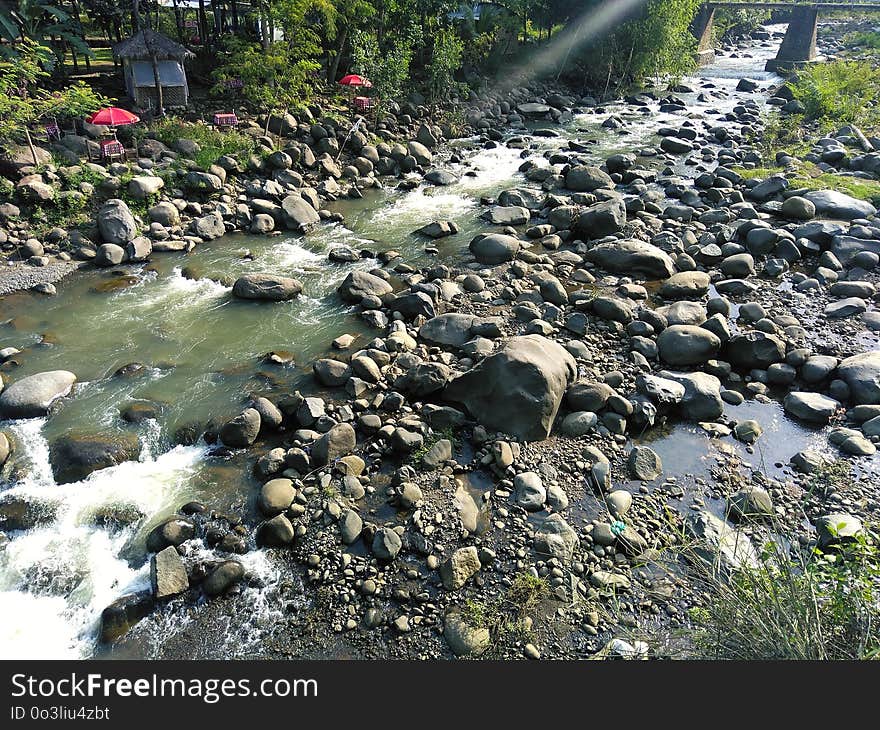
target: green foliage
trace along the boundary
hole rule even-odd
[[[880,657],[880,596],[877,592],[880,581],[880,557],[876,534],[866,529],[855,539],[834,544],[824,551],[816,549],[806,554],[796,553],[790,557],[779,544],[771,543],[763,549],[759,567],[738,571],[727,581],[716,581],[708,592],[708,605],[691,612],[696,631],[696,646],[701,657],[717,659],[796,659],[800,660],[867,659]]]
[[[461,67],[464,45],[462,41],[454,30],[444,28],[435,34],[430,62],[426,66],[426,72],[429,98],[433,104],[442,98],[447,98],[454,93],[460,90],[460,85],[455,82],[454,75]]]
[[[805,106],[805,118],[817,121],[824,128],[838,127],[843,124],[870,125],[877,124],[880,119],[878,108],[880,101],[880,71],[869,62],[850,60],[836,60],[828,63],[813,64],[800,71],[790,85],[795,98]]]
[[[489,628],[492,644],[501,645],[508,641],[523,638],[528,634],[524,620],[529,612],[533,611],[549,592],[549,584],[545,579],[537,577],[526,571],[518,573],[511,584],[504,593],[494,598],[477,601],[467,601],[462,608],[461,617],[474,628]]]
[[[874,31],[858,31],[850,34],[844,38],[844,45],[848,48],[858,48],[874,50],[880,50],[880,32]]]
[[[690,25],[703,0],[650,0],[628,19],[603,33],[582,48],[579,56],[580,64],[579,76],[598,86],[613,78],[623,85],[640,82],[648,78],[678,78],[694,68],[695,60],[696,40],[690,30]],[[582,24],[584,32],[591,33],[589,19]]]
[[[157,122],[151,130],[159,141],[169,146],[179,139],[189,139],[197,142],[201,149],[194,155],[195,161],[202,169],[206,169],[216,162],[219,157],[227,155],[243,161],[256,149],[256,143],[253,137],[234,130],[220,130],[203,123],[190,124],[173,117],[165,117]]]
[[[833,190],[844,193],[858,199],[869,201],[876,205],[880,203],[880,181],[832,173],[826,173],[812,163],[801,163],[796,173],[788,177],[791,188],[796,189],[819,190]],[[732,168],[745,178],[754,179],[762,179],[783,172],[782,168]]]
[[[26,127],[48,118],[82,117],[113,101],[98,94],[89,86],[81,81],[54,91],[49,91],[41,86],[48,74],[40,63],[47,57],[47,49],[26,39],[18,47],[19,58],[13,62],[0,65],[0,141],[21,138]]]
[[[0,42],[0,58],[16,61],[22,59],[22,47],[27,55],[27,40],[50,49],[55,57],[49,56],[44,59],[45,65],[48,69],[61,68],[66,47],[71,47],[83,55],[91,56],[91,51],[85,41],[83,30],[78,20],[65,10],[60,3],[53,3],[46,0],[15,0],[0,7]]]
[[[273,43],[264,49],[259,44],[232,35],[224,41],[224,47],[219,56],[219,64],[212,74],[215,84],[211,90],[214,95],[226,94],[227,80],[240,79],[243,85],[239,92],[243,97],[260,109],[282,109],[309,97],[311,93],[310,76],[321,67],[309,53],[301,55],[302,49],[283,43]]]
[[[745,35],[757,29],[770,18],[770,11],[753,9],[738,9],[730,7],[716,8],[713,24],[713,31],[715,39],[720,40],[726,36]]]
[[[420,39],[420,31],[414,26],[410,26],[383,46],[379,42],[377,34],[371,31],[359,30],[353,34],[351,43],[355,69],[372,82],[378,94],[379,115],[383,102],[400,96],[404,90],[408,79],[414,48]]]

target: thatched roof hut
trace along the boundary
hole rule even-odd
[[[145,28],[129,38],[113,46],[113,56],[122,62],[127,93],[140,108],[157,108],[160,104],[156,86],[157,78],[161,89],[161,105],[167,108],[187,106],[188,100],[188,86],[184,65],[184,60],[195,57],[187,48],[158,32]]]
[[[194,57],[194,54],[185,47],[164,35],[146,27],[131,37],[120,42],[113,47],[113,56],[120,60],[150,60],[153,55],[159,60],[173,60],[182,61]]]

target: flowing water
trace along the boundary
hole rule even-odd
[[[0,345],[22,349],[12,378],[60,367],[75,372],[79,381],[73,396],[60,402],[50,418],[2,423],[29,464],[25,478],[0,488],[54,506],[56,519],[25,532],[13,533],[0,558],[0,658],[86,657],[94,651],[100,611],[117,597],[148,585],[148,568],[140,542],[153,524],[188,500],[199,499],[221,508],[246,503],[253,487],[241,464],[212,458],[204,445],[173,446],[173,433],[182,426],[235,415],[249,393],[272,394],[297,388],[308,365],[341,332],[369,336],[354,311],[340,302],[334,290],[351,268],[377,266],[374,258],[342,265],[327,261],[327,251],[340,244],[376,252],[396,249],[404,263],[417,266],[456,258],[484,225],[478,218],[481,197],[496,195],[505,188],[530,185],[516,171],[523,161],[522,152],[502,145],[486,150],[467,140],[457,143],[465,163],[445,166],[462,176],[454,186],[368,191],[362,200],[337,202],[328,206],[344,215],[345,223],[326,225],[306,237],[231,235],[184,254],[160,254],[148,265],[125,267],[124,272],[88,270],[59,283],[57,297],[17,294],[0,301]],[[75,484],[56,485],[49,462],[49,442],[64,433],[79,430],[136,430],[143,446],[140,461],[102,470]],[[611,153],[657,145],[656,129],[683,118],[659,112],[655,103],[644,113],[610,104],[600,113],[580,114],[558,129],[564,138],[597,141],[593,148],[597,164]],[[764,61],[775,53],[779,40],[752,49],[753,58],[722,58],[686,82],[710,94],[711,102],[699,102],[694,94],[682,94],[692,111],[723,114],[748,95],[733,91],[739,78],[770,79],[763,71]],[[275,304],[235,301],[226,283],[241,274],[260,270],[294,276],[304,282],[304,294],[294,301]],[[439,252],[431,254],[412,232],[434,218],[456,221],[461,233],[435,243]],[[137,402],[157,406],[159,416],[132,426],[121,419],[120,411]],[[109,509],[133,510],[144,517],[131,525],[109,529],[97,518]],[[242,559],[271,586],[278,569],[258,550]],[[539,160],[545,150],[558,146],[561,140],[536,138],[526,156]],[[607,130],[600,123],[611,113],[619,113],[628,123],[622,131]],[[271,352],[292,354],[289,365],[268,364],[264,356]],[[144,367],[114,374],[134,362]],[[647,157],[640,165],[658,165]],[[255,612],[261,604],[255,590]]]

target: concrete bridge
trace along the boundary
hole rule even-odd
[[[775,59],[769,59],[765,67],[767,71],[783,71],[792,69],[810,62],[816,58],[817,23],[819,15],[824,12],[843,10],[854,12],[880,12],[880,1],[857,3],[824,2],[808,3],[776,2],[708,2],[703,5],[691,25],[691,29],[698,41],[698,59],[701,64],[710,62],[714,57],[712,43],[714,16],[717,8],[728,8],[785,11],[789,14],[788,28]]]

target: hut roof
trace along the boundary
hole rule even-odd
[[[194,54],[185,47],[162,34],[147,28],[145,28],[129,38],[113,46],[113,56],[119,59],[140,60],[147,60],[154,54],[158,60],[166,60],[170,59],[181,60],[194,57]]]

